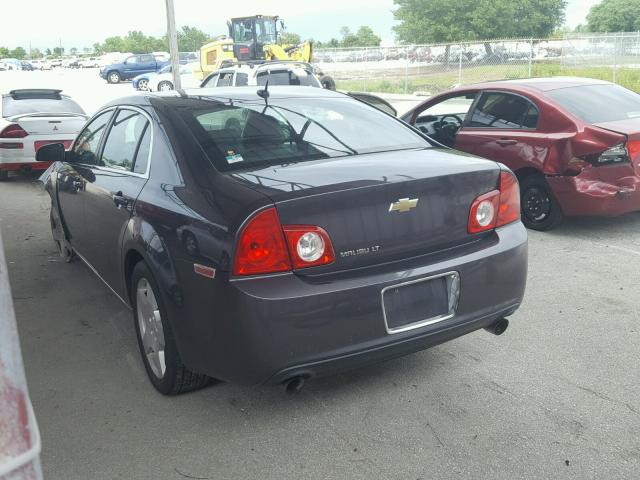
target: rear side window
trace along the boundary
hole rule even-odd
[[[257,84],[261,86],[265,85],[268,78],[270,85],[282,85],[311,86],[318,87],[319,83],[312,74],[303,69],[290,70],[274,70],[259,72],[257,75]]]
[[[140,57],[140,62],[143,63],[151,63],[155,62],[155,57],[154,57],[151,55],[144,55]]]
[[[140,141],[144,136],[148,123],[146,117],[139,113],[131,110],[120,110],[108,134],[102,154],[100,165],[111,168],[127,171],[132,171],[140,143]]]
[[[236,73],[236,86],[247,86],[248,84],[248,75],[245,73]]]
[[[67,97],[62,97],[59,99],[28,99],[16,100],[8,96],[2,98],[2,116],[7,117],[19,115],[38,113],[62,113],[85,114],[84,110],[73,100]]]
[[[537,107],[524,98],[519,96],[505,93],[495,92],[483,93],[473,114],[469,126],[471,127],[505,129],[535,129],[537,125],[539,113]]]
[[[640,95],[620,86],[611,84],[603,85],[589,85],[564,88],[550,91],[546,94],[570,112],[584,121],[590,123],[596,123],[634,119],[640,118]]]

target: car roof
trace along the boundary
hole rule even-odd
[[[181,91],[187,98],[203,98],[265,101],[257,93],[259,87],[253,86],[244,86],[240,87],[216,87],[187,89]],[[300,98],[350,98],[346,94],[316,87],[298,86],[270,86],[268,89],[271,99]],[[132,95],[116,99],[104,105],[100,110],[108,107],[124,105],[151,106],[150,100],[172,99],[183,96],[179,91],[171,90],[172,91]]]
[[[312,69],[314,68],[309,63],[300,61],[268,61],[270,62],[258,63],[240,63],[222,67],[217,70],[213,71],[210,75],[225,71],[235,70],[240,71],[250,71],[248,72],[277,68],[284,69],[302,67]]]
[[[485,90],[499,88],[513,90],[521,90],[543,92],[565,88],[594,85],[610,85],[613,83],[605,81],[594,79],[578,77],[544,77],[542,78],[533,78],[495,81],[479,83],[458,88],[462,90],[478,89]]]

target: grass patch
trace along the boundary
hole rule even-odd
[[[385,93],[406,93],[425,92],[436,94],[449,89],[460,83],[466,85],[480,82],[496,80],[525,78],[529,77],[529,64],[507,64],[505,65],[486,65],[467,67],[463,68],[461,79],[457,68],[452,68],[446,72],[444,66],[413,67],[409,69],[406,80],[402,71],[391,75],[387,72],[372,71],[367,75],[359,71],[360,79],[336,79],[337,89],[351,91],[363,91]],[[574,76],[614,81],[613,71],[612,67],[565,67],[555,62],[537,62],[532,65],[531,75],[535,77]],[[617,68],[615,78],[616,83],[635,91],[640,92],[640,69],[628,68]]]

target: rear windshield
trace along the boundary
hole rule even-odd
[[[220,171],[229,172],[252,168],[368,153],[430,147],[427,140],[399,121],[365,104],[349,98],[286,98],[270,100],[267,106],[264,101],[235,101],[226,103],[193,99],[182,102],[178,110],[215,167]]]
[[[624,120],[640,117],[640,95],[617,85],[592,85],[563,88],[547,92],[548,95],[574,115],[588,123],[597,123]]]
[[[260,72],[257,75],[257,84],[261,86],[265,85],[268,78],[270,86],[279,85],[288,85],[305,86],[320,87],[318,80],[309,72],[303,69],[298,69],[290,70],[275,70]]]
[[[9,96],[2,98],[2,117],[8,117],[18,115],[37,113],[62,113],[85,114],[84,110],[74,101],[70,98],[64,97],[58,100],[52,99],[29,99],[15,100]]]

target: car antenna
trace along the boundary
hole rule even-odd
[[[269,104],[268,103],[269,93],[268,88],[269,82],[268,78],[265,84],[264,89],[259,89],[256,94],[265,100],[265,104],[268,108]]]

